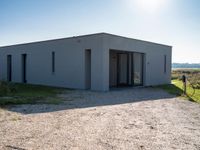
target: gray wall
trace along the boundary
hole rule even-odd
[[[137,52],[144,53],[145,58],[144,63],[144,85],[147,86],[152,85],[167,84],[171,83],[171,59],[172,47],[170,46],[163,45],[144,41],[121,37],[122,36],[114,36],[110,34],[104,34],[103,42],[106,53],[110,53],[109,52],[110,49],[115,50],[120,50],[118,51],[125,50],[123,51]],[[167,59],[166,66],[167,64],[166,72],[165,74],[164,70],[164,55],[168,56],[167,57]],[[107,73],[106,71],[105,77],[109,78],[109,69],[108,71],[106,67]],[[108,63],[109,60],[106,60],[105,63]]]
[[[85,71],[89,70],[85,66],[87,60],[85,60],[85,49],[91,49],[91,89],[94,90],[105,91],[109,90],[109,49],[140,52],[145,53],[145,85],[156,85],[161,84],[170,83],[171,63],[171,47],[147,42],[126,38],[115,36],[108,34],[101,33],[97,34],[75,37],[48,41],[17,45],[4,47],[0,47],[0,80],[7,80],[7,55],[10,54],[12,55],[12,82],[22,82],[22,75],[21,54],[27,54],[27,83],[36,84],[46,85],[70,88],[81,89],[87,89],[88,85],[86,83],[90,82],[86,76],[87,74]],[[52,73],[52,57],[51,55],[52,51],[55,51],[55,73]],[[164,55],[167,55],[167,74],[164,73]]]

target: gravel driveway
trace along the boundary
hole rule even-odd
[[[167,150],[174,149],[200,150],[200,106],[199,104],[177,98],[159,89],[151,88],[115,90],[110,92],[100,93],[102,92],[79,91],[73,91],[60,95],[65,100],[63,104],[57,105],[28,105],[14,106],[4,109],[0,109],[0,149],[15,149],[22,150],[26,149],[31,150],[46,149],[50,150],[75,149],[91,150],[98,149],[130,149],[139,150],[154,149],[152,150],[165,149]]]

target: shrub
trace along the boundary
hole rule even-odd
[[[172,73],[172,80],[176,79],[181,80],[182,76],[182,75],[186,75],[186,76],[188,80],[192,85],[194,88],[199,89],[200,89],[200,70],[196,70],[188,69],[185,70],[181,69],[179,70],[173,70]]]
[[[189,82],[193,85],[194,88],[199,89],[200,89],[200,75],[193,75],[188,78]]]
[[[16,91],[16,89],[14,85],[14,84],[4,81],[0,81],[0,96],[7,96],[7,95],[12,93]]]

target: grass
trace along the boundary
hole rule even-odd
[[[183,95],[183,86],[182,81],[181,81],[177,79],[176,80],[172,80],[172,84],[170,85],[164,85],[158,86],[161,88],[168,92],[168,93],[183,97],[184,98],[188,99],[192,101],[194,101],[200,103],[200,89],[195,89],[195,93],[194,94],[194,89],[193,89],[188,82],[187,87],[187,95]]]
[[[64,89],[51,87],[45,86],[34,85],[22,84],[12,84],[11,86],[14,90],[11,92],[7,92],[9,93],[0,96],[0,105],[8,105],[27,104],[58,104],[62,102],[62,99],[57,96],[57,94],[61,93],[63,90]]]
[[[179,79],[180,81],[183,75],[184,75],[186,76],[188,81],[192,84],[194,88],[199,89],[200,89],[200,69],[175,69],[177,70],[172,70],[172,75],[171,73],[172,77],[172,80]]]

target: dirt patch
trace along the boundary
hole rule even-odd
[[[192,149],[200,150],[200,105],[192,102],[176,98],[168,94],[163,91],[149,88],[143,88],[141,89],[136,89],[118,90],[105,93],[84,91],[74,91],[69,94],[64,94],[60,96],[66,100],[63,104],[57,105],[29,105],[13,106],[6,109],[0,109],[0,149],[55,149],[136,149],[140,150],[147,149]]]

